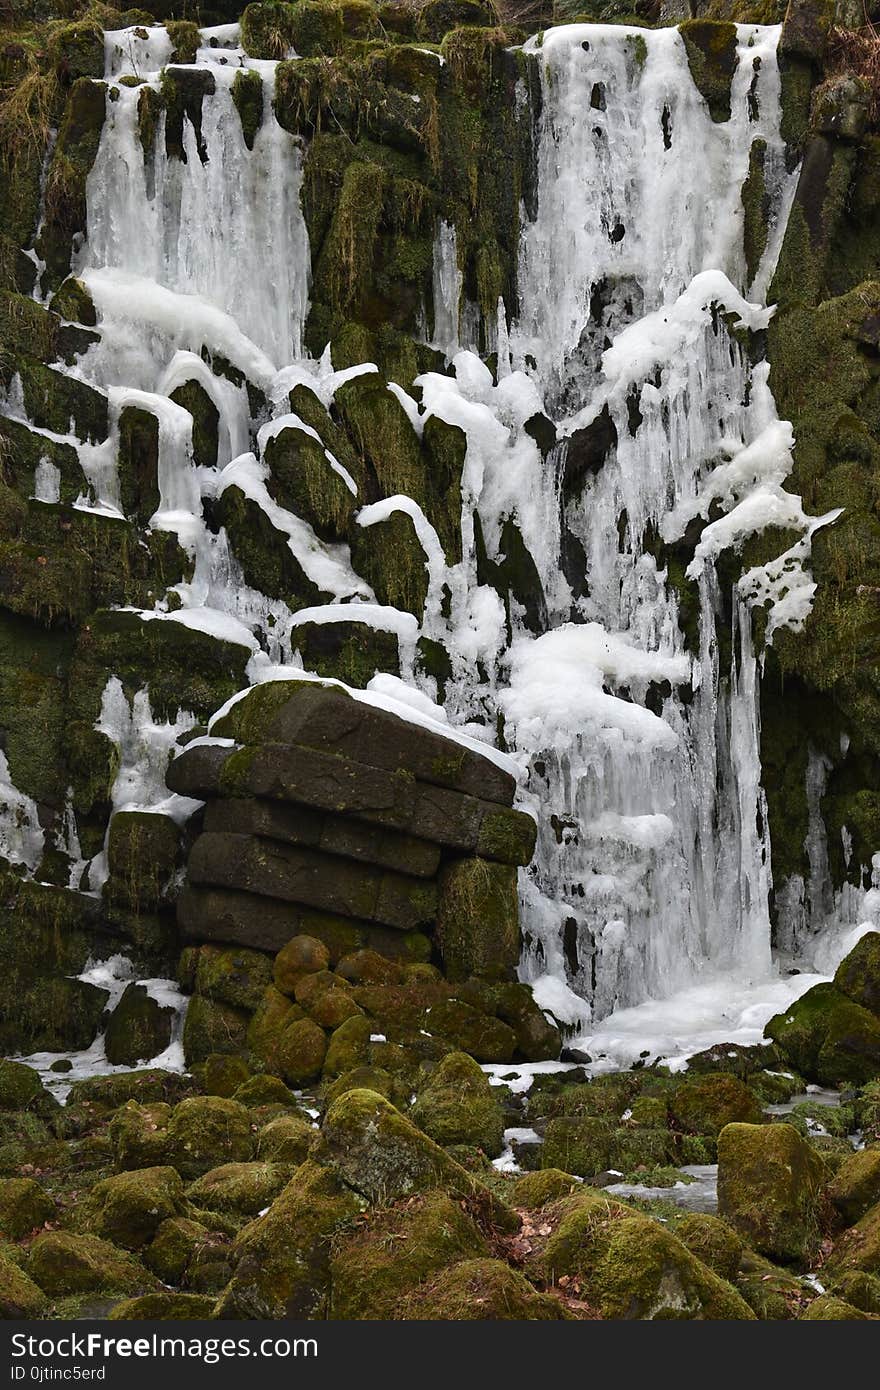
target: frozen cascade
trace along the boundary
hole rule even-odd
[[[397,496],[360,507],[357,523],[368,528],[397,510],[410,516],[425,551],[430,585],[420,633],[445,643],[453,672],[439,711],[433,681],[377,676],[364,694],[415,718],[446,718],[464,734],[485,741],[499,714],[523,776],[521,803],[539,819],[538,852],[520,881],[526,949],[521,974],[572,1034],[598,1035],[609,1056],[641,1036],[637,1013],[656,999],[656,1033],[677,1042],[680,1015],[662,1009],[669,995],[694,1000],[726,971],[743,1036],[761,1035],[754,999],[781,1004],[786,996],[770,960],[771,835],[760,777],[759,653],[753,647],[750,607],[769,603],[768,627],[802,624],[813,598],[808,542],[819,524],[783,486],[791,467],[792,427],[777,418],[765,363],[751,364],[740,339],[770,322],[766,298],[797,178],[783,163],[775,28],[741,26],[729,121],[714,122],[692,80],[679,32],[595,25],[554,28],[526,45],[540,69],[535,215],[523,228],[517,306],[499,304],[498,325],[479,324],[463,297],[454,226],[439,222],[434,251],[434,337],[450,368],[419,377],[420,400],[389,383],[418,434],[431,413],[463,429],[468,443],[462,486],[462,561],[448,566],[434,528],[412,498]],[[281,428],[308,429],[290,410],[289,391],[302,381],[330,408],[336,388],[371,364],[335,372],[328,351],[318,363],[303,353],[311,258],[300,202],[300,150],[271,111],[275,65],[245,58],[229,25],[196,58],[215,86],[202,104],[201,131],[183,118],[184,162],[166,157],[163,114],[145,162],[137,111],[142,92],[158,85],[171,52],[164,28],[107,34],[107,78],[133,73],[144,85],[116,87],[87,189],[88,231],[76,265],[95,301],[101,338],[72,369],[109,394],[111,435],[107,445],[77,445],[91,491],[77,505],[118,512],[115,452],[120,411],[132,404],[158,417],[160,506],[149,524],[175,531],[195,562],[192,576],[140,617],[182,623],[248,648],[251,681],[300,673],[296,626],[349,614],[399,635],[411,656],[419,626],[414,617],[383,606],[352,567],[348,546],[327,544],[269,494],[264,447]],[[211,532],[202,505],[233,485],[259,507],[327,601],[300,614],[248,587],[225,531]],[[129,701],[116,678],[108,682],[98,726],[121,750],[113,805],[186,812],[162,787],[170,747],[194,716],[156,722],[145,690]],[[547,611],[537,626],[476,577],[476,517],[490,560],[501,558],[504,521],[513,516],[541,580]],[[769,524],[798,531],[797,545],[724,592],[714,561]],[[764,142],[768,246],[749,280],[743,246],[742,190],[753,140]],[[217,468],[194,465],[190,414],[168,398],[180,383],[198,381],[220,415]],[[230,89],[239,68],[260,72],[265,120],[248,151]],[[669,553],[697,517],[707,523],[686,574],[693,583],[689,646],[678,607],[686,576],[672,571]],[[568,468],[584,432],[599,429],[607,442],[604,463],[574,488]],[[16,854],[30,868],[39,860],[39,824],[26,800],[17,795]],[[544,457],[525,425],[542,412],[557,422],[562,441]],[[254,419],[246,387],[211,369],[220,356],[263,392],[270,407]],[[821,768],[814,768],[811,863],[822,869]],[[839,910],[839,922],[880,918],[878,887]],[[468,345],[498,346],[497,379]],[[562,560],[569,546],[584,557],[580,582]],[[89,875],[97,891],[107,866],[98,854]],[[55,483],[44,468],[34,486],[48,497]],[[721,624],[732,634],[732,654],[722,657]]]

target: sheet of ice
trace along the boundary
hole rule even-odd
[[[625,1198],[636,1198],[644,1201],[659,1200],[670,1202],[688,1211],[713,1214],[717,1212],[717,1165],[684,1165],[680,1170],[687,1180],[678,1181],[670,1187],[652,1187],[634,1183],[620,1182],[606,1187],[602,1190],[610,1195]]]
[[[0,748],[0,857],[15,865],[23,865],[32,874],[36,869],[43,854],[44,842],[44,833],[40,824],[38,808],[32,799],[17,789],[13,783],[6,754]]]

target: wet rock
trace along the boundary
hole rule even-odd
[[[160,1004],[142,985],[130,984],[125,989],[109,1020],[105,1034],[105,1051],[110,1065],[130,1065],[152,1058],[165,1051],[171,1041],[174,1013],[172,1008]]]

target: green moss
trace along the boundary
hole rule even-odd
[[[5,1320],[10,1319],[37,1318],[45,1311],[48,1300],[43,1292],[26,1273],[5,1257],[0,1254],[0,1316]]]
[[[199,951],[195,982],[197,992],[234,1007],[252,1012],[261,1004],[266,987],[271,983],[273,966],[270,958],[260,952],[241,948],[204,945]]]
[[[225,527],[247,583],[270,597],[284,599],[293,611],[325,601],[327,597],[313,584],[291,552],[288,534],[275,528],[259,504],[247,498],[239,488],[230,485],[224,489],[214,508],[217,523]]]
[[[237,72],[232,85],[232,98],[240,117],[243,136],[248,149],[253,149],[255,139],[263,120],[263,80],[256,71],[242,69]]]
[[[421,622],[427,597],[429,580],[426,557],[412,518],[404,511],[395,511],[385,519],[368,527],[354,528],[352,536],[352,562],[357,572],[369,583],[379,602],[412,613]]]
[[[287,1165],[304,1163],[317,1133],[309,1120],[298,1114],[279,1115],[261,1128],[257,1135],[256,1146],[257,1156],[261,1161]]]
[[[118,1174],[98,1182],[90,1193],[87,1204],[89,1228],[99,1237],[127,1250],[139,1250],[150,1243],[163,1222],[184,1213],[184,1188],[179,1174],[171,1166],[159,1166]]]
[[[66,87],[80,78],[103,78],[105,64],[103,31],[96,22],[85,21],[64,26],[52,32],[49,44],[49,58],[54,66],[59,79]]]
[[[721,1132],[718,1143],[718,1215],[728,1221],[757,1252],[788,1262],[805,1259],[818,1249],[824,1217],[824,1188],[828,1175],[822,1160],[791,1126],[784,1124],[765,1125],[730,1124]]]
[[[761,1122],[762,1112],[760,1103],[745,1084],[732,1075],[716,1073],[693,1078],[689,1077],[676,1087],[670,1100],[670,1111],[678,1127],[695,1134],[717,1136],[725,1125],[734,1122],[756,1124]]]
[[[46,179],[44,220],[36,248],[46,264],[43,280],[43,290],[58,288],[69,272],[74,239],[84,235],[86,226],[86,180],[96,156],[105,117],[105,101],[106,85],[82,75],[73,82]],[[101,47],[101,71],[103,71],[103,41],[98,30]]]
[[[516,870],[513,866],[473,858],[453,861],[441,871],[437,931],[446,974],[453,982],[472,975],[491,979],[511,979],[519,959],[520,945]]]
[[[95,1236],[63,1231],[55,1231],[38,1236],[29,1249],[26,1273],[50,1296],[101,1291],[132,1295],[150,1291],[158,1287],[156,1279],[135,1259],[109,1242]]]
[[[848,1230],[836,1242],[829,1261],[829,1267],[840,1273],[852,1271],[880,1274],[880,1204],[875,1204]]]
[[[471,1218],[444,1192],[430,1191],[403,1205],[379,1212],[359,1223],[351,1233],[343,1232],[336,1238],[331,1263],[331,1289],[330,1318],[343,1320],[392,1318],[399,1300],[447,1265],[486,1254],[488,1248]]]
[[[880,1063],[880,1020],[838,991],[833,984],[820,984],[811,989],[781,1014],[774,1016],[764,1030],[780,1047],[798,1072],[810,1080],[833,1086],[845,1083],[862,1083],[876,1077]]]
[[[605,1318],[674,1319],[751,1319],[754,1315],[732,1286],[702,1263],[676,1236],[655,1220],[601,1196],[584,1191],[563,1200],[550,1210],[547,1222],[551,1232],[531,1261],[534,1272],[549,1281],[564,1276],[574,1279]]]
[[[880,1314],[880,1277],[860,1270],[850,1270],[837,1273],[833,1273],[828,1281],[829,1292],[837,1295],[864,1312],[872,1314]]]
[[[357,1218],[364,1204],[331,1173],[309,1160],[299,1170],[266,1215],[247,1225],[234,1244],[235,1274],[219,1301],[217,1312],[221,1318],[310,1318],[323,1316],[329,1291],[330,1240],[337,1229]]]
[[[483,1150],[490,1157],[497,1157],[503,1149],[504,1120],[501,1107],[485,1075],[477,1063],[465,1053],[450,1053],[440,1063],[421,1092],[411,1112],[412,1120],[441,1147],[457,1144],[472,1145]]]
[[[684,43],[693,82],[707,102],[713,121],[724,122],[730,120],[731,110],[730,93],[732,80],[737,64],[737,39],[736,26],[730,22],[691,18],[678,26]]]
[[[156,1056],[165,1051],[171,1041],[174,1012],[170,1007],[162,1007],[143,986],[128,985],[112,1014],[105,1033],[105,1049],[108,1061],[113,1065],[132,1065]]]
[[[722,1278],[733,1281],[739,1268],[744,1246],[741,1238],[729,1224],[708,1213],[690,1212],[675,1226],[675,1235],[700,1261]]]
[[[50,306],[53,313],[64,319],[91,327],[97,324],[97,314],[90,294],[83,281],[73,276],[69,276],[52,297]]]
[[[234,1101],[217,1097],[192,1097],[179,1103],[173,1111],[168,1128],[169,1151],[173,1164],[183,1176],[193,1178],[207,1172],[220,1161],[237,1162],[251,1160],[253,1147],[249,1113],[245,1107]]]
[[[171,20],[166,23],[166,29],[173,46],[171,57],[171,62],[177,64],[195,64],[197,51],[201,44],[200,32],[197,24],[190,20],[182,20]]]
[[[117,1303],[107,1314],[108,1320],[205,1320],[211,1316],[215,1302],[214,1297],[191,1293],[176,1293],[171,1292],[145,1295]]]
[[[249,1014],[241,1009],[197,993],[190,1002],[184,1024],[183,1039],[184,1054],[188,1064],[205,1060],[210,1054],[236,1054],[246,1052]]]
[[[171,394],[170,399],[190,413],[193,419],[193,457],[195,464],[210,469],[216,466],[218,453],[219,412],[205,389],[198,381],[190,380],[177,387]]]
[[[292,426],[280,431],[267,443],[264,456],[270,470],[270,477],[267,484],[270,493],[284,508],[307,521],[322,539],[336,541],[344,538],[354,529],[352,517],[356,500],[340,473],[329,462],[324,444],[299,428]]]
[[[880,1149],[866,1148],[848,1156],[837,1171],[829,1188],[829,1198],[843,1222],[848,1225],[854,1224],[880,1201]]]

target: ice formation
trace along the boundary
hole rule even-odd
[[[795,987],[775,974],[770,948],[771,841],[759,770],[759,653],[753,648],[751,608],[767,608],[766,641],[783,625],[802,626],[811,603],[810,537],[836,514],[811,518],[784,484],[791,467],[792,427],[777,418],[764,363],[751,364],[728,326],[760,331],[774,311],[765,301],[797,177],[784,163],[775,28],[740,26],[729,121],[714,121],[692,80],[678,30],[641,31],[615,25],[554,28],[526,45],[539,60],[543,98],[537,124],[537,211],[522,233],[518,306],[499,306],[497,380],[476,353],[475,309],[463,303],[454,227],[441,221],[435,233],[433,338],[450,367],[418,378],[420,401],[390,382],[417,435],[433,414],[467,435],[461,511],[462,560],[451,566],[421,507],[402,494],[360,508],[357,521],[365,529],[401,511],[410,517],[425,555],[429,591],[422,620],[378,603],[342,545],[329,545],[270,495],[265,448],[283,428],[316,433],[290,412],[289,391],[304,382],[329,406],[341,385],[373,364],[335,371],[329,353],[315,362],[302,349],[310,275],[298,145],[271,113],[275,64],[245,58],[232,25],[205,32],[196,65],[214,78],[199,132],[184,118],[185,163],[165,157],[161,126],[149,178],[137,128],[138,87],[116,86],[88,187],[88,228],[77,267],[96,305],[100,338],[74,369],[109,395],[112,434],[107,447],[76,444],[91,488],[79,506],[120,511],[114,452],[120,411],[133,403],[158,418],[160,504],[150,525],[174,531],[195,560],[194,578],[140,617],[181,623],[248,648],[251,680],[304,676],[296,638],[303,623],[358,621],[398,635],[405,679],[381,674],[355,694],[473,743],[503,714],[509,751],[492,753],[521,776],[523,804],[540,824],[536,859],[520,880],[526,947],[521,970],[541,1003],[606,1059],[634,1057],[653,1036],[655,1056],[729,1036],[750,1041]],[[328,602],[297,613],[247,587],[225,533],[210,530],[202,506],[234,486],[259,508]],[[161,782],[170,747],[193,716],[156,723],[144,691],[129,705],[118,682],[109,682],[98,726],[121,750],[113,805],[186,812]],[[513,516],[543,584],[547,619],[538,633],[476,577],[476,518],[491,560],[501,557],[503,523]],[[699,651],[687,651],[663,549],[710,512],[689,571],[699,596]],[[768,218],[767,248],[749,283],[743,247],[741,193],[753,140],[764,141]],[[133,73],[154,87],[171,52],[164,28],[107,34],[107,77]],[[770,525],[797,530],[801,539],[723,594],[715,561]],[[0,752],[3,854],[33,870],[42,840],[35,808],[9,786]],[[220,452],[216,470],[195,467],[190,414],[168,398],[178,384],[197,379],[220,413]],[[264,121],[249,151],[231,95],[231,81],[240,66],[257,70],[264,85]],[[603,418],[610,441],[602,467],[566,495],[563,478],[579,436]],[[410,659],[420,634],[443,641],[453,667],[442,710]],[[219,354],[271,401],[271,418],[251,419],[246,388],[209,370]],[[525,425],[540,413],[556,421],[563,442],[544,457]],[[878,909],[853,895],[835,910],[838,936]],[[716,628],[726,604],[733,605],[733,664],[722,670]],[[560,559],[570,536],[583,554],[583,581],[576,591]],[[59,486],[48,460],[36,470],[34,495],[50,502]],[[790,889],[787,947],[800,947],[796,885]],[[354,497],[357,484],[328,450],[327,460]],[[98,855],[89,881],[98,890],[106,865]],[[813,849],[821,869],[821,826],[813,829]],[[599,83],[602,103],[583,100]],[[24,411],[13,390],[6,409]]]

